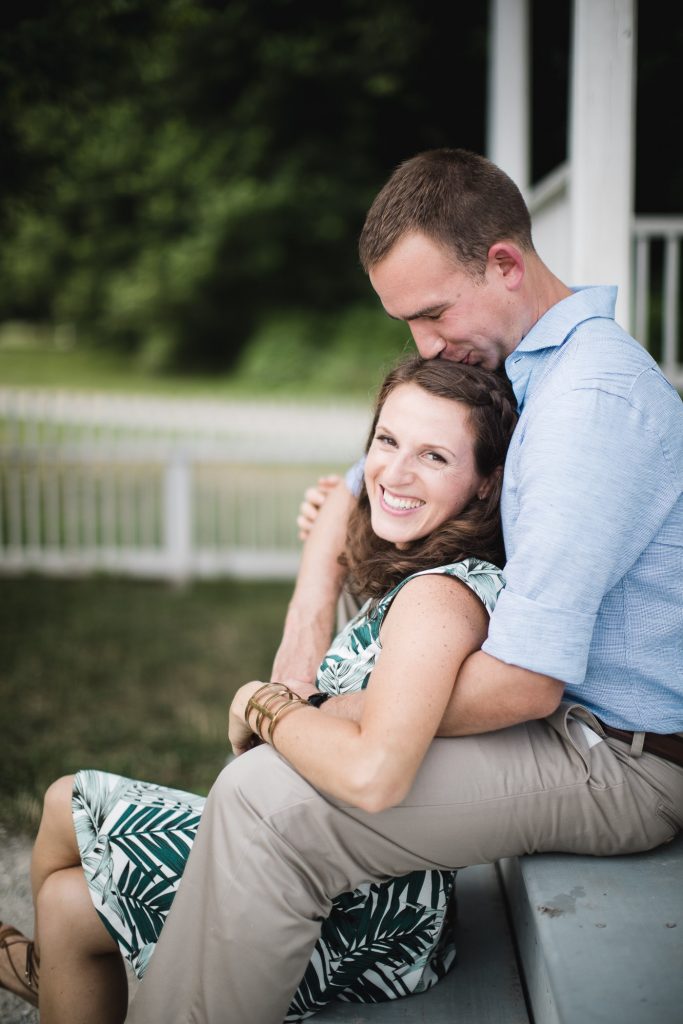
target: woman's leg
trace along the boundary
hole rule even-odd
[[[36,917],[36,944],[40,962],[40,1007],[42,1024],[77,1024],[92,1021],[113,1024],[123,1021],[127,1006],[127,983],[124,965],[117,946],[95,911],[82,868],[74,827],[72,809],[73,776],[66,776],[53,783],[46,792],[43,813],[32,856],[31,879]]]
[[[81,862],[73,824],[72,806],[73,776],[65,776],[53,783],[45,793],[41,820],[32,853],[30,873],[34,906],[37,915],[38,895],[47,878],[56,871],[79,866]],[[40,931],[36,919],[36,932]]]
[[[31,879],[36,917],[36,959],[39,963],[41,1023],[96,1021],[108,1024],[124,1021],[127,1001],[127,984],[125,970],[116,944],[106,930],[94,908],[81,866],[80,855],[75,836],[71,806],[73,777],[68,776],[56,781],[46,792],[42,817],[32,856]],[[26,943],[16,942],[7,950],[7,959],[0,957],[0,981],[10,990],[33,1002],[30,992],[18,982],[9,959],[22,976],[26,960]]]
[[[43,812],[31,859],[31,879],[34,913],[38,905],[38,895],[47,878],[54,872],[79,865],[80,857],[75,838],[71,809],[71,791],[74,777],[70,776],[59,779],[49,787],[44,797]],[[0,982],[6,988],[35,1005],[37,1001],[37,988],[40,958],[38,921],[36,916],[33,944],[18,933],[10,938],[0,958]],[[33,953],[26,948],[33,945]]]
[[[37,900],[40,942],[40,1024],[123,1024],[127,1009],[127,980],[123,961],[116,944],[106,930],[94,908],[81,866],[55,871],[48,875],[39,890]]]

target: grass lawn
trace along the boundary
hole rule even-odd
[[[4,386],[58,388],[70,390],[93,390],[189,397],[219,397],[250,398],[260,395],[259,389],[246,387],[228,376],[206,375],[185,375],[148,372],[135,366],[131,359],[112,350],[58,350],[51,346],[35,346],[25,349],[0,348],[0,380]]]
[[[380,308],[368,310],[351,308],[334,327],[323,330],[301,318],[274,317],[252,340],[230,373],[170,373],[138,356],[109,347],[89,345],[58,347],[50,339],[48,330],[0,324],[0,382],[6,387],[118,391],[133,393],[240,399],[266,397],[312,402],[328,400],[370,403],[385,373],[401,355],[414,350],[406,327],[389,319]]]
[[[0,820],[10,828],[32,833],[38,822],[43,791],[54,778],[82,767],[96,767],[205,794],[229,753],[225,723],[232,693],[244,680],[268,677],[292,587],[290,583],[204,582],[177,589],[164,584],[99,577],[70,581],[28,577],[0,579],[0,696],[3,726],[0,747]]]

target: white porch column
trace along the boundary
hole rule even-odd
[[[627,328],[630,320],[630,253],[634,182],[636,1],[632,0],[574,0],[573,57],[570,115],[570,156],[571,282],[575,284],[618,284],[617,320]]]
[[[528,190],[530,175],[530,97],[529,0],[490,0],[488,109],[487,118],[487,156],[513,179],[524,194]]]

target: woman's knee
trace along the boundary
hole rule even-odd
[[[47,824],[55,822],[63,823],[64,819],[71,819],[72,798],[74,779],[72,774],[58,779],[49,786],[44,795],[42,821]]]
[[[75,867],[56,871],[48,875],[36,898],[41,947],[48,941],[68,941],[90,953],[99,954],[115,951],[117,947],[107,932],[94,907],[82,869]]]
[[[86,885],[82,870],[75,868],[67,868],[53,872],[46,879],[37,897],[39,915],[49,911],[49,916],[57,916],[65,922],[73,915],[77,921],[84,905],[84,895],[89,899]]]

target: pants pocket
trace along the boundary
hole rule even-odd
[[[563,701],[552,715],[548,716],[546,721],[558,734],[561,738],[575,753],[583,765],[584,773],[583,781],[588,781],[591,776],[591,749],[578,720],[584,720],[592,729],[597,725],[592,714],[580,705],[566,701]]]

